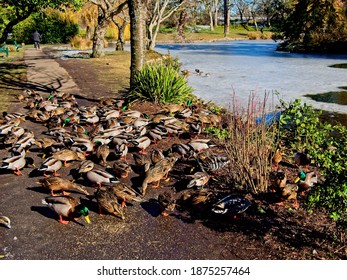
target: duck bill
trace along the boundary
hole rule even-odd
[[[294,183],[298,183],[300,181],[300,177],[296,177],[298,178],[295,178]]]
[[[89,216],[86,216],[84,217],[87,223],[90,224],[90,221]]]

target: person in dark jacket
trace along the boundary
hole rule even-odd
[[[42,37],[40,33],[36,30],[33,34],[34,44],[35,49],[40,49],[40,45],[41,37]]]

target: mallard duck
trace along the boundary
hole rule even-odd
[[[152,123],[158,124],[162,122],[162,119],[163,121],[166,117],[167,119],[167,115],[158,113],[158,114],[153,115],[152,118]]]
[[[10,219],[6,216],[0,216],[0,225],[2,225],[10,229],[11,227],[11,223]]]
[[[63,178],[57,177],[50,177],[48,178],[44,178],[39,180],[38,184],[39,184],[43,187],[48,188],[46,189],[50,190],[52,196],[58,196],[53,192],[56,191],[61,191],[63,195],[67,195],[69,194],[65,192],[68,191],[77,191],[86,195],[89,195],[89,193],[85,188],[84,186],[75,183]]]
[[[215,144],[211,142],[211,139],[195,138],[197,139],[193,139],[187,144],[195,150],[193,151],[199,152],[205,149],[209,149],[209,148],[217,146]]]
[[[185,69],[183,70],[181,70],[181,74],[185,77],[189,76],[190,74],[191,76],[191,72],[189,70]]]
[[[16,126],[12,128],[11,133],[13,135],[17,137],[18,138],[19,138],[25,133],[25,129],[24,128],[19,126]]]
[[[110,183],[117,182],[117,179],[111,174],[104,170],[100,169],[94,168],[94,164],[95,163],[90,160],[86,160],[81,162],[81,164],[79,168],[79,173],[85,173],[87,179],[91,182],[95,184],[100,188],[103,183],[109,184]]]
[[[251,202],[247,199],[243,197],[238,196],[231,194],[230,194],[216,202],[212,207],[212,212],[213,212],[217,214],[223,214],[230,213],[235,215],[243,212],[246,211],[251,204]]]
[[[305,168],[305,172],[308,172],[308,167],[311,162],[311,156],[306,153],[302,152],[296,152],[294,155],[294,162],[298,167],[303,166]]]
[[[201,134],[202,130],[201,124],[197,123],[190,123],[189,126],[189,133],[191,138],[196,138]]]
[[[180,197],[176,200],[176,204],[179,205],[185,209],[191,211],[192,213],[205,216],[211,209],[214,200],[214,196],[215,196],[213,192],[205,190],[195,190],[190,189],[182,191]]]
[[[115,145],[114,152],[117,158],[122,159],[126,161],[126,157],[128,152],[128,145],[127,143],[124,143]]]
[[[50,146],[55,145],[53,144],[57,144],[57,141],[55,139],[49,138],[36,138],[35,141],[35,145],[40,148],[45,149]]]
[[[70,221],[63,220],[63,216],[69,219],[76,219],[83,215],[87,223],[90,223],[89,214],[89,209],[74,198],[70,196],[50,196],[42,200],[42,204],[46,205],[47,206],[59,215],[59,222],[66,225]]]
[[[20,170],[26,166],[28,164],[34,165],[33,159],[31,158],[25,158],[25,152],[24,149],[20,155],[17,155],[13,156],[3,159],[1,166],[0,167],[2,169],[4,169],[13,170],[15,175],[22,175],[22,174]]]
[[[114,194],[113,189],[112,187],[101,187],[103,188],[98,188],[96,192],[95,193],[95,197],[97,201],[99,208],[99,212],[100,216],[102,214],[102,210],[106,211],[107,213],[115,215],[116,217],[120,217],[121,219],[125,219],[124,210],[124,208],[118,203],[118,199],[117,198]]]
[[[176,116],[180,118],[184,118],[184,119],[189,117],[193,114],[193,110],[192,112],[191,108],[184,108],[184,109],[176,113]]]
[[[118,182],[120,183],[113,184],[112,187],[114,195],[118,198],[121,203],[122,207],[125,207],[127,201],[135,201],[139,202],[143,200],[142,199],[137,192],[136,192],[125,184]]]
[[[187,183],[187,188],[200,187],[204,187],[202,186],[206,185],[210,178],[210,176],[208,173],[204,172],[197,172],[191,175],[186,175],[186,177],[190,180],[188,184]]]
[[[120,110],[118,109],[110,109],[104,112],[103,113],[102,119],[100,120],[104,121],[107,120],[105,121],[112,119],[118,119],[116,118],[120,117]]]
[[[159,126],[161,127],[155,127],[149,130],[148,133],[149,137],[153,140],[154,144],[157,144],[157,142],[163,139],[167,138],[168,134],[168,133],[165,127],[163,126]]]
[[[215,154],[211,154],[203,150],[202,152],[198,153],[197,158],[198,164],[200,167],[202,171],[210,173],[215,173],[221,170],[227,166],[230,162],[228,156],[224,155]]]
[[[63,161],[64,166],[68,166],[67,162],[70,161],[78,161],[85,160],[85,156],[84,154],[80,152],[76,152],[69,149],[65,149],[56,152],[52,154],[52,157],[59,160]]]
[[[141,187],[141,192],[143,196],[146,194],[146,190],[149,183],[157,182],[157,184],[152,188],[158,188],[160,183],[160,180],[165,179],[168,175],[169,171],[173,168],[174,165],[177,160],[177,157],[172,157],[164,158],[158,162],[153,166],[146,172],[146,175]]]
[[[125,126],[117,126],[119,127],[109,128],[105,129],[100,132],[101,135],[106,136],[111,138],[116,136],[125,132],[129,132],[133,129],[132,128],[131,126],[123,127]]]
[[[135,165],[134,171],[138,173],[138,174],[142,174],[146,172],[147,172],[151,165],[151,159],[149,155],[147,154],[145,154],[133,153],[133,157]]]
[[[138,118],[134,121],[133,126],[136,128],[134,129],[146,126],[152,122],[149,119],[141,117]]]
[[[279,170],[280,171],[270,173],[270,180],[272,187],[276,193],[277,193],[281,200],[281,201],[276,204],[279,205],[283,206],[285,200],[290,201],[294,201],[293,203],[293,207],[297,208],[299,205],[297,200],[297,196],[298,186],[295,184],[288,184],[287,181],[287,177],[285,173],[283,171]]]
[[[280,148],[277,148],[273,156],[271,161],[272,163],[272,170],[276,170],[277,171],[279,167],[279,164],[282,160],[283,153],[281,152]]]
[[[182,127],[174,123],[172,124],[160,125],[162,124],[157,125],[157,129],[158,128],[162,130],[167,131],[168,137],[174,136],[175,135],[179,135],[183,133],[183,131]]]
[[[107,157],[108,157],[110,153],[110,149],[108,145],[106,144],[100,144],[102,145],[98,145],[96,151],[96,157],[98,158],[100,165],[105,166],[107,165]]]
[[[174,114],[175,113],[183,110],[184,108],[184,106],[180,104],[169,103],[165,103],[163,106],[164,113],[165,112],[166,112],[170,114]]]
[[[17,141],[18,141],[18,137],[12,134],[13,133],[8,133],[7,136],[6,134],[4,139],[3,137],[3,144],[7,146],[10,145],[10,146],[14,146]]]
[[[122,178],[127,178],[130,172],[132,172],[132,170],[128,162],[124,160],[116,160],[113,165],[113,170],[115,173],[117,177]]]
[[[150,156],[152,164],[154,165],[155,164],[164,158],[165,158],[165,157],[162,151],[157,149],[153,149],[151,152]]]
[[[189,159],[193,157],[194,157],[195,153],[194,149],[190,145],[182,143],[174,143],[171,148],[170,150],[175,153],[179,154],[183,159]]]
[[[22,113],[18,112],[9,113],[5,111],[3,112],[3,116],[6,120],[10,121],[14,119],[26,120],[25,119],[26,115]]]
[[[142,112],[135,110],[129,110],[127,111],[123,111],[122,114],[122,118],[127,117],[131,117],[136,119],[142,116]]]
[[[78,152],[82,152],[86,156],[90,155],[94,150],[94,144],[90,139],[80,138],[73,138],[72,140],[73,142],[70,148],[73,151]]]
[[[144,136],[140,138],[135,140],[136,139],[131,140],[131,143],[136,147],[139,149],[139,153],[145,154],[146,153],[145,150],[147,148],[150,146],[151,142],[150,138],[146,136]]]
[[[12,130],[15,126],[11,124],[6,123],[0,126],[0,134],[2,135],[6,135],[12,131]]]
[[[45,173],[43,174],[45,177],[49,175],[46,174],[46,172],[53,172],[54,174],[54,176],[61,176],[56,172],[62,168],[63,164],[61,160],[51,157],[50,157],[45,160],[44,160],[38,169],[38,171],[42,171]]]
[[[176,201],[172,193],[168,191],[166,191],[164,192],[159,194],[157,200],[161,211],[161,215],[165,217],[169,215],[169,212],[173,212],[175,208],[176,204]]]
[[[35,140],[34,136],[30,135],[27,135],[27,136],[23,134],[22,137],[20,137],[14,145],[14,147],[19,148],[21,148],[20,147],[24,149],[29,150],[32,145],[35,144]]]
[[[303,171],[299,171],[297,177],[294,181],[297,184],[299,192],[301,192],[301,195],[305,195],[306,192],[316,184],[317,184],[318,180],[318,176],[317,175],[314,171],[307,173]]]
[[[88,125],[95,125],[99,122],[100,118],[96,114],[90,113],[84,113],[80,115],[80,119],[81,123],[84,123]]]

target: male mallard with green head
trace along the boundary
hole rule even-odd
[[[42,204],[46,205],[56,213],[58,214],[59,218],[59,222],[66,225],[69,221],[63,219],[63,217],[70,219],[73,219],[78,220],[76,219],[83,215],[87,223],[90,223],[89,214],[89,209],[74,198],[70,196],[52,196],[50,197],[46,197],[46,198],[42,200]]]

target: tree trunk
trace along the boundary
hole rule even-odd
[[[229,33],[230,17],[230,7],[229,0],[224,0],[224,37],[226,37]]]
[[[151,21],[148,26],[147,29],[147,40],[148,44],[147,49],[149,50],[151,47],[154,36],[153,31],[154,25],[155,27],[155,23],[153,20],[153,22]],[[153,48],[154,50],[154,47]]]
[[[104,40],[108,25],[109,25],[110,21],[110,19],[106,19],[104,15],[99,15],[98,19],[98,23],[95,29],[93,39],[93,45],[91,57],[96,58],[104,56]]]
[[[218,10],[219,0],[214,0],[214,27],[217,27],[218,25]]]
[[[159,32],[161,18],[159,14],[158,21],[158,22],[155,28],[154,33],[150,34],[152,35],[151,39],[148,43],[148,50],[154,50],[156,43],[156,39]]]
[[[124,36],[126,25],[129,23],[125,21],[121,24],[117,24],[118,30],[118,36],[117,40],[116,49],[118,51],[123,51],[124,49],[125,41]]]
[[[210,26],[210,31],[213,31],[214,30],[214,26],[213,11],[214,7],[213,4],[214,0],[210,0],[209,12]]]
[[[147,4],[147,0],[127,0],[129,9],[130,22],[131,42],[131,55],[130,78],[130,89],[135,85],[135,79],[137,72],[141,69],[144,64],[145,60],[146,36],[146,24]]]
[[[178,25],[177,32],[178,32],[178,36],[182,39],[183,42],[185,40],[184,31],[184,27],[186,22],[186,18],[187,12],[186,14],[186,9],[183,9],[180,14]]]
[[[214,24],[212,12],[209,12],[210,24],[210,31],[214,31]]]

